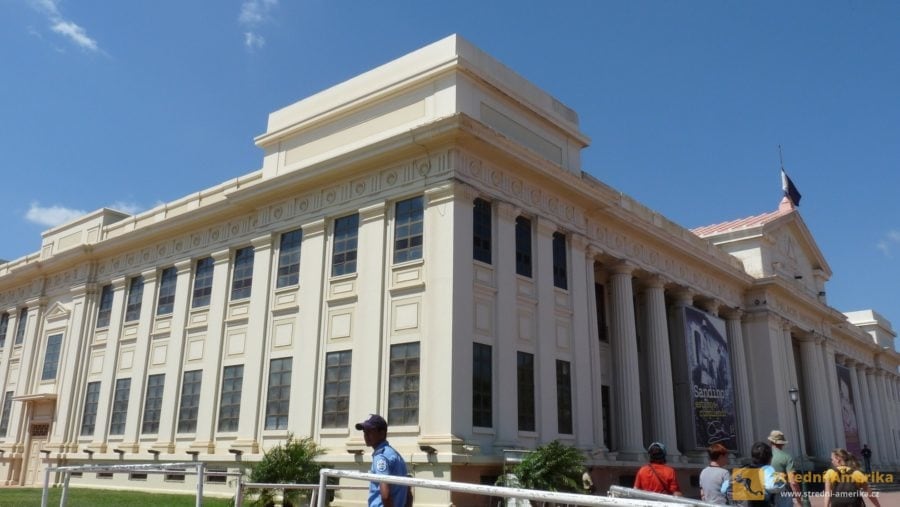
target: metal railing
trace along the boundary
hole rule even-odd
[[[641,499],[654,501],[674,503],[682,505],[689,505],[701,507],[714,507],[717,505],[699,500],[685,497],[678,497],[670,495],[650,492],[627,487],[612,485],[609,489],[609,496],[619,498]]]
[[[244,482],[239,479],[235,499],[235,507],[243,507],[243,497],[246,490],[251,489],[271,489],[284,492],[286,490],[311,490],[310,503],[308,504],[313,505],[317,503],[317,498],[320,493],[320,484],[295,484],[273,483],[258,483]],[[368,486],[343,486],[335,484],[326,486],[326,490],[348,489],[363,490],[367,490]]]
[[[658,495],[662,499],[624,498],[586,495],[582,494],[553,492],[455,482],[443,480],[422,479],[331,469],[321,469],[317,507],[325,507],[327,499],[326,490],[328,489],[327,478],[333,477],[364,481],[371,481],[464,493],[506,498],[513,498],[579,506],[636,507],[683,507],[686,501],[676,501],[676,497],[665,495]],[[694,505],[705,506],[712,505],[694,500]]]

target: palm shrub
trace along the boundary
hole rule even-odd
[[[547,491],[570,492],[578,492],[584,465],[584,454],[579,450],[555,440],[544,446],[540,446],[532,452],[527,454],[521,462],[514,467],[513,472],[523,488]]]
[[[316,458],[325,453],[325,449],[319,446],[310,438],[297,439],[290,433],[284,443],[279,444],[265,452],[261,460],[249,467],[249,482],[268,483],[301,484],[315,484],[319,482],[319,471],[324,466],[316,462]],[[248,490],[246,495],[250,505],[257,507],[263,507],[273,505],[275,491],[267,489]],[[302,498],[308,496],[308,491],[298,490],[285,490],[284,495],[284,506],[298,505]]]

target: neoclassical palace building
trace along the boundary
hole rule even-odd
[[[387,417],[391,443],[404,455],[417,477],[493,484],[505,465],[532,448],[556,440],[583,449],[599,483],[628,483],[652,441],[665,442],[685,489],[704,463],[703,448],[720,441],[744,457],[753,442],[780,428],[806,468],[827,463],[832,448],[870,446],[876,468],[900,467],[900,361],[890,323],[873,310],[844,313],[827,305],[827,282],[833,272],[791,199],[758,216],[688,230],[582,171],[580,153],[589,143],[575,112],[458,36],[451,36],[270,114],[267,131],[255,139],[264,156],[261,169],[135,215],[104,208],[42,233],[41,251],[0,265],[0,480],[5,484],[37,484],[46,465],[204,460],[213,468],[235,470],[292,435],[312,437],[327,450],[322,461],[338,467],[366,470],[370,459],[355,423],[376,412]],[[192,476],[84,473],[72,483],[90,487],[192,491]],[[421,505],[483,505],[488,500],[423,489],[415,497]],[[338,492],[338,504],[360,505],[362,492]],[[207,489],[226,494],[233,488],[218,483]]]

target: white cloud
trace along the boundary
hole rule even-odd
[[[89,36],[84,28],[63,16],[59,8],[57,0],[29,0],[30,5],[47,16],[52,31],[65,37],[83,49],[93,52],[99,52],[101,51],[96,40]]]
[[[95,40],[88,36],[85,30],[77,24],[67,21],[61,21],[52,26],[53,31],[67,37],[76,44],[81,47],[90,51],[95,52],[99,49],[97,42]]]
[[[144,210],[142,206],[136,203],[130,202],[121,201],[117,201],[108,205],[107,208],[123,212],[129,214],[133,215],[138,213]]]
[[[265,44],[265,40],[263,37],[252,32],[245,32],[245,44],[248,48],[253,49],[258,49],[262,48]]]
[[[67,208],[63,206],[54,205],[47,207],[42,207],[38,202],[33,202],[24,217],[29,221],[44,226],[53,227],[68,222],[87,213],[82,210]]]
[[[885,233],[883,238],[876,243],[876,248],[882,252],[886,257],[892,257],[892,251],[894,247],[900,245],[900,230],[890,230]]]
[[[241,6],[240,13],[238,19],[239,24],[247,30],[244,33],[244,42],[246,47],[252,50],[262,48],[265,44],[265,38],[258,33],[258,27],[271,19],[271,12],[278,4],[278,0],[244,0]]]

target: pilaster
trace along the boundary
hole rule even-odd
[[[828,398],[828,403],[830,407],[836,447],[846,448],[846,437],[843,430],[843,420],[841,412],[839,389],[836,370],[837,364],[833,345],[827,339],[824,344],[825,364],[825,370],[830,391]]]
[[[750,449],[755,440],[754,434],[759,432],[754,431],[751,411],[749,383],[741,320],[742,312],[738,310],[729,310],[724,313],[726,321],[726,333],[729,344],[729,351],[733,375],[735,403],[735,413],[737,420],[737,430],[738,450],[740,455],[746,457],[750,455]]]
[[[829,423],[831,419],[831,413],[827,403],[827,379],[821,367],[819,348],[820,348],[822,339],[810,336],[800,338],[801,368],[806,392],[800,392],[802,407],[807,410],[812,424],[805,428],[809,433],[812,448],[808,450],[809,454],[819,459],[825,459],[834,447],[833,432]]]
[[[665,280],[656,274],[642,280],[644,304],[646,309],[646,319],[645,323],[647,347],[645,353],[647,354],[649,403],[651,410],[649,420],[652,439],[666,443],[669,447],[669,454],[675,462],[680,454],[678,450],[675,411],[673,394],[674,390],[665,296]]]
[[[138,452],[143,416],[144,402],[146,395],[147,374],[149,363],[150,333],[155,313],[155,303],[157,279],[157,270],[153,269],[141,273],[143,280],[143,288],[139,318],[135,341],[134,356],[131,374],[131,394],[129,398],[128,411],[123,442],[117,447],[132,453]]]
[[[620,460],[640,460],[644,454],[642,417],[640,401],[640,384],[638,366],[637,342],[633,296],[632,274],[635,267],[627,262],[620,262],[612,266],[610,275],[611,305],[610,326],[611,330],[610,337],[614,368],[613,405],[615,446]]]
[[[494,406],[496,410],[493,423],[497,431],[495,445],[500,448],[516,448],[518,435],[517,418],[511,415],[517,413],[517,398],[511,394],[516,392],[518,321],[514,316],[518,315],[517,298],[519,278],[516,273],[515,250],[515,221],[520,212],[516,207],[501,201],[494,203],[497,220],[495,247],[496,259],[494,263],[497,283],[496,311],[497,335],[494,351],[498,372],[493,376],[497,381]]]

